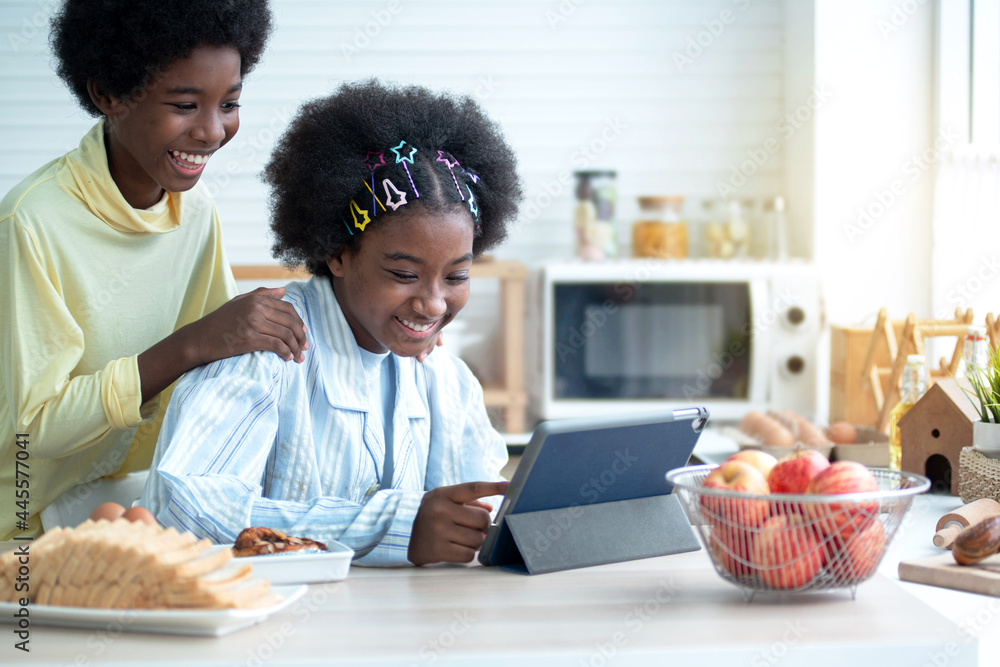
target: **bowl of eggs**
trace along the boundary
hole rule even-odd
[[[822,429],[810,420],[790,410],[760,412],[750,410],[740,422],[737,430],[728,432],[741,449],[760,449],[779,459],[797,449],[813,449],[830,459],[834,443]]]

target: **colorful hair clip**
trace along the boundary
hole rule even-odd
[[[373,173],[378,168],[386,165],[383,152],[379,152],[369,151],[363,162]],[[378,162],[373,158],[377,157],[377,161]]]
[[[478,184],[480,178],[479,176],[467,171],[463,166],[462,171],[474,184]]]
[[[377,218],[377,211],[375,207],[376,202],[380,208],[381,207],[384,212],[386,210],[384,206],[377,200],[372,187],[365,181],[365,185],[369,190],[372,195],[373,199],[373,210]]]
[[[342,217],[342,221],[345,226],[348,230],[350,235],[353,236],[353,232],[347,222]]]
[[[377,218],[377,210],[375,206],[377,200],[374,193],[374,171],[378,168],[386,165],[383,152],[369,151],[366,156],[363,162],[370,170],[371,178],[371,186],[366,185],[371,193],[373,202],[372,209],[373,213]],[[375,159],[377,156],[377,162]],[[383,206],[383,211],[385,210]]]
[[[407,142],[403,139],[397,147],[390,148],[396,155],[396,164],[402,163],[415,194],[418,199],[420,197],[419,192],[416,187],[407,166],[406,161],[413,165],[414,161],[414,156],[418,151],[416,147],[412,147],[409,155],[405,157],[401,155],[400,151]]]
[[[444,151],[438,149],[438,157],[436,161],[444,163],[448,168],[453,178],[457,190],[463,202],[465,199],[453,171],[453,167],[459,165],[458,161],[454,159],[454,157],[449,154],[453,161],[449,161],[444,155]]]
[[[466,187],[470,195],[468,202],[470,212],[477,221],[479,217],[479,213],[478,206],[474,202],[474,196],[470,186],[466,183]]]
[[[401,206],[407,203],[406,193],[397,189],[393,182],[389,179],[384,179],[382,183],[386,196],[386,205],[391,207],[394,212]],[[390,189],[398,196],[398,201],[393,201]]]
[[[350,208],[355,227],[359,228],[362,232],[365,230],[365,226],[371,221],[367,210],[361,209],[355,201],[351,199]],[[358,219],[358,213],[362,216],[363,220],[359,223]]]

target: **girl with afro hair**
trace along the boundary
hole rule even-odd
[[[24,456],[30,458],[30,498],[0,518],[0,540],[37,533],[46,525],[67,525],[123,483],[103,480],[148,469],[172,383],[191,367],[255,349],[276,352],[284,359],[300,358],[306,337],[300,320],[280,290],[260,290],[239,299],[223,250],[214,202],[199,180],[215,152],[231,140],[239,125],[239,98],[244,76],[258,63],[273,24],[267,0],[66,0],[53,18],[51,40],[60,75],[86,112],[99,119],[76,149],[34,171],[0,201],[0,373],[4,394],[0,404],[0,485],[10,503],[25,483]],[[122,493],[126,504],[139,497],[142,480]]]
[[[499,473],[507,458],[504,440],[489,424],[480,386],[465,364],[445,351],[433,352],[421,364],[414,361],[468,302],[471,261],[503,240],[522,197],[515,159],[500,130],[471,98],[367,81],[343,85],[334,95],[304,105],[279,143],[263,175],[270,185],[275,255],[290,265],[306,265],[313,278],[287,286],[286,297],[306,322],[310,345],[302,365],[283,364],[271,355],[254,353],[222,360],[188,373],[180,381],[167,414],[141,503],[163,523],[221,542],[232,542],[243,528],[261,526],[322,541],[337,540],[351,547],[362,564],[391,565],[470,561],[483,540],[497,496],[507,488]]]

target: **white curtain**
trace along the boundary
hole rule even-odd
[[[948,152],[938,164],[934,195],[932,267],[932,305],[935,318],[952,319],[956,308],[972,308],[976,324],[982,324],[988,312],[1000,317],[1000,146],[980,147],[968,145]]]

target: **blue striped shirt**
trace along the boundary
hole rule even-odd
[[[384,430],[370,425],[371,394],[359,348],[325,277],[288,285],[286,297],[306,323],[310,345],[303,363],[287,362],[271,352],[256,352],[214,362],[185,374],[176,384],[162,427],[150,473],[141,501],[162,523],[223,543],[230,543],[245,526],[262,526],[321,541],[335,540],[354,548],[360,565],[406,565],[409,536],[424,490],[470,481],[497,481],[507,457],[504,439],[489,425],[480,385],[464,363],[439,348],[423,362],[394,355],[396,398],[392,419],[394,473],[390,488],[380,487],[385,448]],[[499,498],[483,499],[498,508]]]

